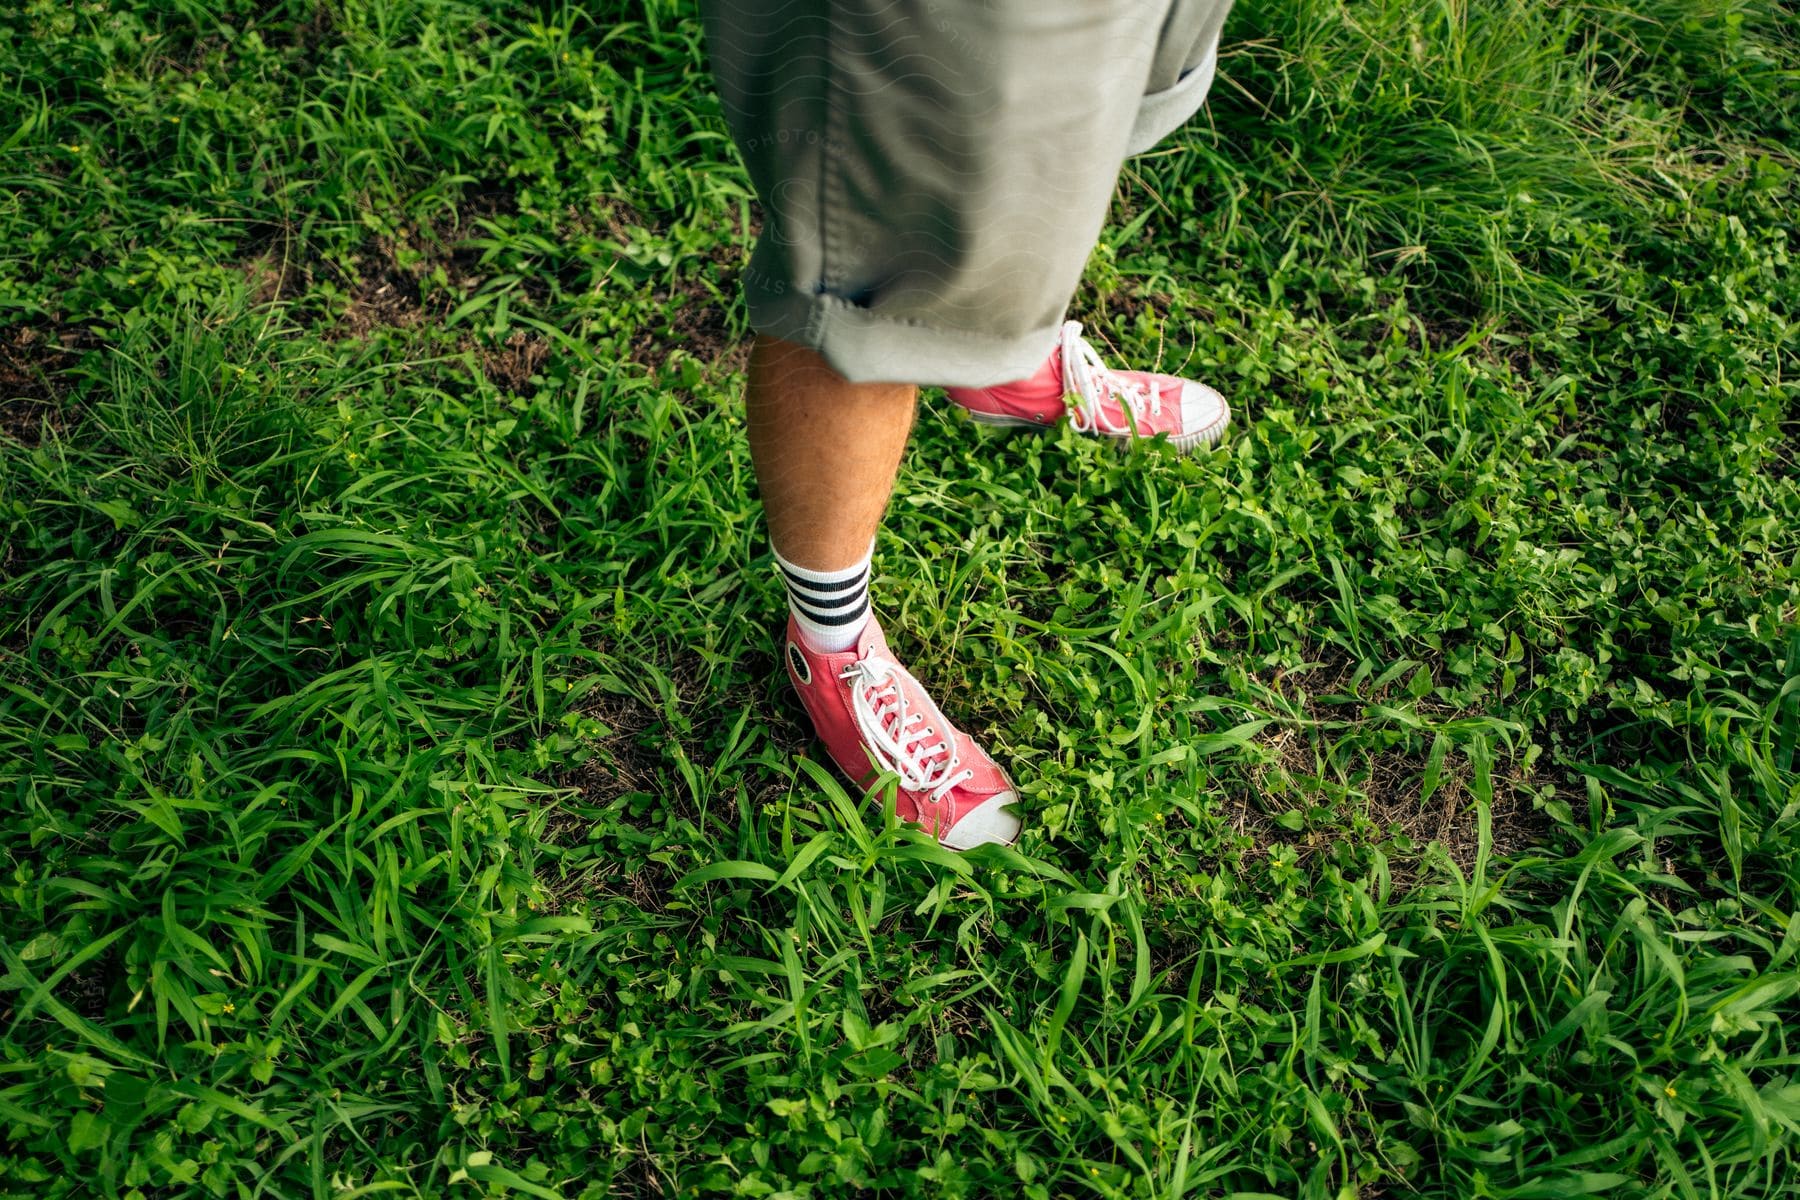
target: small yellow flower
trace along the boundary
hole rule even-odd
[[[1673,1085],[1665,1085],[1664,1091],[1666,1096],[1671,1099],[1676,1097],[1677,1093]]]
[[[222,1006],[222,1012],[227,1015],[235,1013],[235,1004],[229,1001],[225,1001]]]

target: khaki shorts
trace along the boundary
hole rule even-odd
[[[1049,353],[1100,230],[1124,158],[1149,148],[1198,110],[1214,76],[1220,30],[1232,0],[701,0],[707,49],[729,125],[764,207],[764,226],[743,278],[751,325],[759,332],[812,347],[847,379],[979,387],[1029,376]]]

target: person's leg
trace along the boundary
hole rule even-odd
[[[767,339],[759,345],[750,388],[753,453],[791,611],[782,649],[788,673],[832,760],[859,784],[897,775],[896,809],[956,848],[1013,840],[1019,831],[1013,786],[991,756],[952,723],[888,649],[878,620],[867,614],[868,555],[912,417],[913,389],[875,380],[982,389],[1033,373],[1056,347],[1069,301],[1101,226],[1174,0],[1047,0],[1029,5],[947,0],[929,14],[895,0],[702,0],[706,37],[726,120],[763,205],[763,225],[742,276],[750,325]],[[1158,392],[1144,403],[1184,410]]]
[[[777,563],[788,593],[789,617],[784,655],[789,677],[829,754],[850,777],[865,783],[875,771],[894,771],[899,777],[898,811],[957,849],[1016,840],[1021,823],[1009,810],[1016,797],[1003,770],[937,708],[924,688],[894,658],[867,601],[873,545],[909,434],[916,405],[916,387],[906,384],[848,382],[812,349],[760,335],[752,348],[747,395],[749,443]]]
[[[747,393],[748,440],[772,545],[785,561],[816,572],[838,572],[856,565],[867,555],[893,488],[916,408],[917,388],[909,384],[847,382],[813,350],[775,338],[757,337],[752,350]]]

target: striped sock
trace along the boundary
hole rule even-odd
[[[839,570],[819,571],[796,566],[776,552],[775,557],[788,594],[790,611],[809,648],[816,652],[836,653],[846,650],[855,645],[869,618],[868,584],[874,544],[872,539],[868,553],[856,564]]]

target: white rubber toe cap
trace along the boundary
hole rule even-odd
[[[1230,423],[1229,407],[1220,393],[1205,385],[1189,380],[1184,380],[1181,394],[1182,414],[1182,433],[1171,440],[1183,449],[1212,443],[1220,437]]]
[[[967,850],[979,845],[994,843],[1010,845],[1017,839],[1022,827],[1020,819],[1007,810],[1007,806],[1016,803],[1017,797],[1013,791],[1007,790],[994,795],[970,812],[944,833],[941,839],[942,844],[954,850]]]

